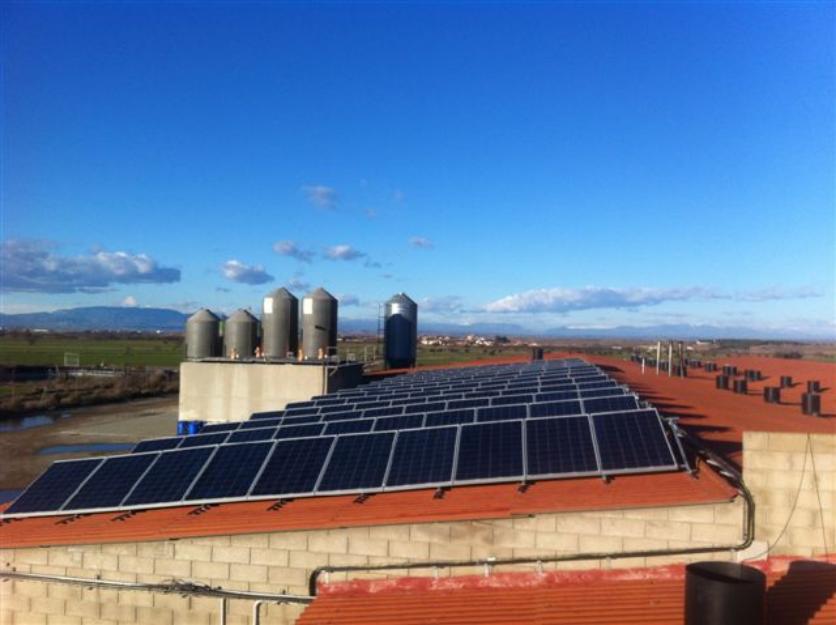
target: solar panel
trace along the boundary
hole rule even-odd
[[[513,405],[511,406],[494,406],[477,409],[477,421],[483,422],[486,421],[492,421],[518,419],[526,418],[527,414],[527,405]]]
[[[274,427],[279,425],[287,420],[279,418],[280,419],[266,419],[254,421],[250,420],[251,421],[242,422],[239,429],[242,430],[269,427]]]
[[[378,418],[375,423],[374,430],[378,431],[397,430],[415,428],[420,428],[423,424],[424,416],[420,414],[407,415],[391,417]]]
[[[278,441],[262,472],[250,494],[254,496],[277,496],[313,492],[331,448],[334,438],[327,437]]]
[[[439,412],[426,415],[425,427],[430,427],[468,423],[472,423],[475,419],[475,410],[471,409],[462,409],[458,410],[451,410],[443,412]]]
[[[322,420],[327,422],[342,420],[350,420],[360,418],[362,417],[363,412],[359,410],[350,410],[352,411],[347,411],[336,413],[327,414],[322,416]]]
[[[387,488],[408,485],[438,484],[451,482],[457,434],[457,428],[453,427],[438,428],[400,432],[395,443],[390,470],[386,482]]]
[[[238,422],[227,422],[223,423],[212,423],[204,425],[199,432],[202,434],[217,432],[229,431],[237,429],[242,424]]]
[[[142,441],[133,448],[132,453],[136,453],[172,449],[178,447],[182,441],[183,437],[168,437],[170,438],[151,439]]]
[[[180,501],[192,483],[217,447],[200,447],[191,449],[183,449],[161,452],[157,460],[134,488],[122,504],[128,506],[146,504],[166,503]]]
[[[194,447],[220,444],[225,441],[229,434],[225,432],[220,433],[202,435],[187,436],[182,439],[179,449]]]
[[[319,422],[321,417],[318,415],[310,415],[309,416],[289,417],[282,418],[281,425],[296,425]]]
[[[535,402],[540,402],[559,401],[577,399],[578,395],[577,391],[571,390],[573,391],[554,391],[538,393],[535,397]]]
[[[227,441],[229,443],[236,443],[251,442],[263,440],[269,440],[273,438],[277,431],[277,428],[273,427],[263,428],[244,430],[231,433]]]
[[[412,413],[422,413],[434,411],[441,411],[446,409],[446,402],[434,402],[432,403],[409,405],[405,406],[405,413],[409,414]]]
[[[616,397],[610,397],[591,399],[584,399],[583,402],[585,412],[590,414],[594,413],[618,411],[629,410],[633,410],[638,408],[637,399],[633,396],[620,396]]]
[[[365,432],[371,431],[374,425],[374,419],[357,419],[359,420],[343,421],[338,421],[327,424],[324,434],[329,435],[348,433]]]
[[[143,475],[157,458],[158,454],[154,453],[112,457],[107,458],[83,485],[78,492],[63,508],[70,510],[77,510],[114,507],[120,505],[138,479]]]
[[[610,470],[658,467],[674,467],[676,463],[658,416],[654,410],[599,414],[592,417],[603,471]]]
[[[488,480],[499,478],[522,477],[523,473],[522,448],[522,421],[517,421],[502,422],[468,425],[461,426],[458,460],[455,477],[455,481],[476,480]]]
[[[254,443],[235,445],[226,445],[219,448],[185,498],[187,500],[219,499],[245,496],[248,492],[267,455],[272,448],[272,442],[268,443]]]
[[[258,412],[251,414],[250,419],[251,420],[272,419],[281,417],[285,414],[283,410],[279,410],[277,411],[268,411]]]
[[[581,402],[577,401],[560,401],[554,402],[532,404],[529,409],[531,418],[540,417],[582,414]]]
[[[76,461],[55,462],[25,490],[5,512],[9,514],[24,513],[31,513],[54,510],[58,510],[102,462],[101,458]]]
[[[349,435],[339,437],[318,489],[320,491],[343,491],[382,487],[395,433],[373,433],[369,434]]]
[[[541,476],[561,474],[597,472],[598,468],[589,420],[586,416],[573,417],[538,419],[526,421],[526,442],[527,472],[529,476]]]
[[[325,424],[317,423],[312,424],[284,426],[279,428],[275,436],[276,439],[284,439],[305,437],[318,436],[321,434]]]

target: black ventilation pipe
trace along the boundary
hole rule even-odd
[[[766,575],[758,569],[737,563],[712,561],[695,563],[686,565],[685,603],[685,625],[760,625],[764,624]]]

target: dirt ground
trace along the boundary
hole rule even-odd
[[[178,399],[174,396],[140,400],[132,402],[102,405],[72,410],[72,416],[51,424],[13,432],[0,432],[0,490],[24,488],[55,460],[85,457],[95,455],[107,455],[107,452],[84,452],[41,455],[36,454],[40,449],[57,445],[73,445],[97,443],[132,443],[142,439],[175,434],[177,417]]]

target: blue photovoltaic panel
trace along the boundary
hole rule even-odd
[[[448,403],[448,409],[453,409],[470,408],[488,406],[490,402],[490,398],[477,398],[473,399],[465,399],[450,401]]]
[[[373,433],[339,437],[319,487],[318,491],[339,491],[381,487],[383,482],[390,455],[394,433]]]
[[[362,411],[356,410],[350,410],[337,413],[326,414],[322,416],[322,421],[329,422],[344,420],[350,420],[357,419],[362,417]]]
[[[394,416],[403,414],[404,410],[404,406],[392,406],[383,408],[370,409],[363,412],[363,418],[383,417]]]
[[[207,424],[201,428],[200,433],[203,434],[218,432],[229,431],[237,429],[241,424],[238,422],[228,422],[226,423],[213,423]]]
[[[29,513],[54,510],[58,510],[72,494],[97,467],[103,460],[99,458],[83,460],[60,462],[54,463],[21,494],[8,509],[4,511],[6,514]]]
[[[290,417],[286,417],[282,419],[282,425],[298,425],[319,422],[321,417],[318,415],[307,415],[309,416]]]
[[[461,430],[457,468],[455,477],[456,481],[469,480],[483,480],[523,476],[522,445],[522,430],[520,421],[468,425],[464,425]]]
[[[202,446],[222,444],[225,441],[229,434],[225,432],[220,433],[190,436],[184,437],[178,449]]]
[[[135,483],[157,458],[158,454],[154,453],[107,458],[73,498],[63,508],[67,510],[79,510],[97,508],[117,507],[128,494]]]
[[[280,418],[285,415],[283,410],[279,410],[275,411],[270,411],[258,412],[251,414],[250,419],[252,420],[271,419]]]
[[[526,422],[527,459],[529,476],[594,472],[598,470],[589,421],[586,416],[561,418],[535,419]]]
[[[250,429],[231,433],[226,443],[235,443],[252,442],[272,439],[277,432],[277,428],[273,427],[266,428]]]
[[[242,497],[246,495],[273,445],[271,442],[236,445],[227,445],[220,447],[185,498],[193,501],[197,500]]]
[[[371,431],[374,425],[374,419],[357,419],[359,420],[342,421],[338,421],[327,424],[324,434],[327,435],[332,435],[350,433],[367,432]]]
[[[493,421],[519,419],[523,419],[527,417],[527,405],[513,405],[511,406],[496,406],[481,408],[477,410],[477,421],[481,422],[488,421]]]
[[[410,414],[401,416],[378,418],[375,424],[374,430],[378,431],[397,430],[415,428],[420,428],[423,424],[424,416],[420,414]]]
[[[180,501],[193,481],[214,451],[215,447],[202,447],[190,449],[181,449],[160,453],[158,459],[150,469],[138,483],[123,504],[127,506]]]
[[[171,449],[178,447],[184,437],[171,437],[169,438],[165,438],[145,440],[140,442],[133,448],[132,453],[156,451]]]
[[[285,439],[306,437],[319,436],[324,428],[324,424],[320,423],[315,423],[313,424],[287,426],[283,426],[279,428],[275,436],[276,439]]]
[[[333,437],[325,437],[278,441],[259,479],[251,492],[251,496],[279,496],[289,494],[312,492],[321,473],[333,441]]]
[[[275,427],[284,422],[284,419],[265,419],[263,420],[259,420],[242,422],[240,426],[240,430],[244,430],[260,428],[271,427]]]
[[[405,406],[405,413],[409,414],[414,413],[425,413],[429,412],[442,411],[446,409],[446,402],[431,402],[433,403],[416,404]]]
[[[618,396],[625,395],[626,391],[620,387],[616,387],[614,388],[595,389],[585,390],[580,390],[579,393],[582,399],[597,397]]]
[[[600,414],[592,416],[603,471],[645,467],[669,467],[676,464],[658,417],[654,409],[630,412]]]
[[[540,402],[560,401],[578,399],[578,392],[574,391],[552,391],[540,393],[535,396],[535,401]]]
[[[633,396],[620,396],[616,397],[611,397],[591,399],[583,399],[584,411],[589,414],[604,412],[622,411],[629,410],[634,410],[638,408],[637,399]]]
[[[530,403],[533,399],[531,395],[504,395],[504,396],[493,398],[491,402],[491,406],[498,406],[518,404],[525,404]]]
[[[332,413],[344,412],[351,407],[341,403],[341,404],[324,406],[320,408],[320,414],[324,415]]]
[[[310,407],[300,408],[294,408],[292,409],[288,407],[284,412],[284,417],[291,416],[301,416],[317,414],[319,413],[319,408],[314,406]]]
[[[456,427],[448,427],[400,432],[395,443],[391,467],[386,483],[387,487],[398,486],[443,483],[451,481],[457,431]]]
[[[425,427],[430,427],[468,423],[474,422],[475,418],[475,410],[471,409],[461,409],[457,410],[451,410],[443,412],[434,413],[426,415]]]
[[[534,404],[530,405],[530,416],[534,417],[558,416],[565,415],[578,415],[583,413],[580,401],[560,401],[558,402],[553,402]]]

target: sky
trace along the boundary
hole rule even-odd
[[[341,299],[341,316],[374,319],[381,301],[402,290],[418,302],[421,319],[456,323],[509,322],[533,331],[557,327],[597,328],[677,323],[836,335],[836,5],[827,2],[487,3],[6,2],[0,6],[0,89],[0,312],[14,313],[96,305],[259,310],[262,295],[284,285],[299,297],[321,285]]]

